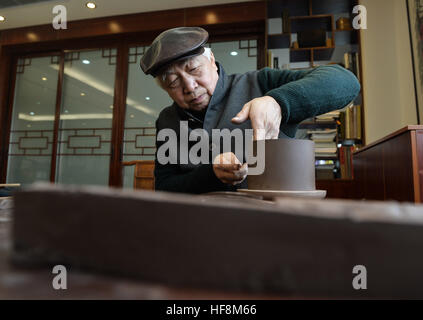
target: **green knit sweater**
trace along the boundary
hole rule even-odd
[[[356,98],[360,90],[360,86],[355,76],[349,71],[337,65],[324,66],[313,69],[293,71],[289,70],[277,70],[266,68],[241,75],[226,75],[219,64],[219,80],[206,114],[200,120],[197,115],[193,116],[175,104],[164,109],[156,122],[156,128],[158,132],[162,129],[169,128],[179,133],[180,121],[187,121],[191,129],[202,128],[208,131],[214,128],[227,128],[231,130],[235,128],[247,129],[252,127],[250,121],[237,125],[232,124],[231,120],[241,109],[244,104],[254,98],[265,95],[271,96],[280,104],[282,115],[282,120],[280,128],[280,137],[294,137],[299,122],[320,114],[344,107]],[[192,167],[176,164],[159,164],[156,158],[155,177],[156,190],[191,193],[200,193],[223,190],[232,191],[240,187],[247,187],[246,181],[240,186],[225,185],[214,175],[212,164],[203,164]],[[157,150],[164,142],[156,142]]]

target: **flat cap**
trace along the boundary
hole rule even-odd
[[[149,48],[141,58],[140,65],[145,74],[150,74],[155,77],[162,70],[167,66],[174,62],[194,56],[202,54],[205,51],[203,45],[208,41],[208,32],[202,28],[198,27],[180,27],[167,30],[158,35]]]

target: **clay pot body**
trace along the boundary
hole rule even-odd
[[[288,139],[265,140],[265,165],[264,172],[260,175],[248,175],[248,189],[253,190],[270,190],[293,191],[315,191],[315,159],[314,142],[310,140]],[[254,141],[254,154],[256,154],[257,147]]]

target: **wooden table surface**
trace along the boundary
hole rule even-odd
[[[188,300],[195,299],[203,300],[228,299],[279,299],[283,297],[268,295],[254,295],[243,293],[183,288],[173,288],[165,285],[144,283],[137,280],[96,274],[68,269],[67,290],[53,290],[52,282],[54,275],[51,270],[41,269],[21,269],[14,267],[10,262],[11,244],[11,210],[0,210],[0,300],[15,299],[137,299],[157,300],[162,299]]]

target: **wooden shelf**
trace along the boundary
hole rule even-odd
[[[317,15],[301,16],[293,16],[289,18],[292,20],[306,19],[310,19],[327,18],[332,18],[332,15],[328,15],[322,14],[321,15]]]
[[[338,158],[338,156],[337,155],[331,156],[318,156],[316,153],[315,155],[315,159],[320,160],[337,160]]]
[[[331,49],[335,49],[335,47],[333,46],[331,47],[315,47],[299,48],[290,48],[291,51],[296,51],[313,50],[318,50]]]
[[[283,36],[288,37],[292,34],[290,33],[281,33],[277,34],[268,34],[268,37],[278,37]]]
[[[318,121],[303,121],[305,122],[301,122],[300,124],[309,125],[336,125],[336,121],[322,121],[316,122]]]
[[[354,180],[355,179],[335,178],[333,179],[316,179],[316,181],[321,182],[329,182],[333,181],[344,182],[353,182]]]
[[[319,129],[324,128],[331,129],[335,129],[337,128],[337,124],[335,122],[319,123],[307,122],[303,122],[299,124],[299,129]]]
[[[267,47],[269,50],[280,49],[289,49],[289,61],[284,52],[272,52],[272,56],[277,56],[284,61],[279,61],[279,65],[289,63],[291,70],[301,70],[318,67],[329,64],[342,64],[345,59],[340,54],[346,52],[354,54],[358,50],[358,64],[353,64],[360,67],[359,72],[363,75],[361,55],[361,45],[359,41],[360,35],[360,30],[355,29],[350,25],[343,25],[347,28],[339,29],[336,24],[337,15],[347,11],[340,11],[340,8],[352,7],[354,0],[336,0],[338,1],[316,0],[292,1],[292,7],[290,1],[280,0],[275,0],[279,6],[268,6],[268,14],[275,15],[276,7],[280,13],[284,8],[292,13],[287,22],[289,25],[289,30],[284,27],[283,32],[279,34],[267,35]],[[294,35],[306,30],[325,30],[328,38],[332,40],[332,43],[326,42],[314,43],[314,47],[299,47],[293,48],[292,43],[295,39],[298,43],[299,35],[296,40]],[[299,129],[310,130],[336,129],[339,125],[334,121],[320,122],[308,121],[299,124]],[[365,141],[365,135],[364,128],[360,128],[362,140],[348,140],[344,142],[339,139],[339,131],[335,140],[344,145],[362,145]],[[363,87],[361,86],[360,95],[356,104],[364,107],[363,96]],[[335,160],[339,160],[338,154],[331,158],[323,157],[320,159]],[[362,108],[361,120],[364,124],[364,111]],[[357,49],[348,45],[357,46]],[[351,65],[353,62],[349,57]]]

